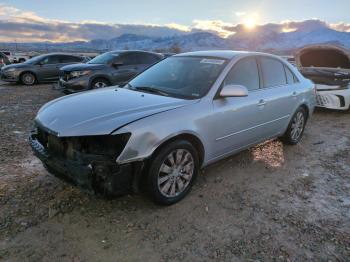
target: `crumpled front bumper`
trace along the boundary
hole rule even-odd
[[[18,72],[14,71],[16,72],[8,72],[1,70],[0,73],[0,78],[2,81],[11,82],[17,82],[19,81],[19,77]]]
[[[43,163],[48,172],[61,179],[77,187],[86,192],[111,196],[116,195],[120,195],[128,193],[132,187],[132,184],[135,172],[135,168],[133,164],[117,165],[115,161],[101,158],[101,156],[81,155],[78,160],[72,160],[50,154],[46,148],[38,141],[36,134],[31,134],[29,138],[29,142],[34,153]]]
[[[58,89],[61,89],[63,92],[68,94],[82,91],[87,90],[89,89],[90,83],[90,77],[88,76],[82,76],[82,77],[71,79],[67,81],[60,77],[58,83]]]

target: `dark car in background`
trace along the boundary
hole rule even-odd
[[[152,65],[165,58],[164,55],[156,53],[143,51],[127,51],[113,51],[107,52],[98,56],[84,64],[78,64],[65,66],[61,68],[62,72],[59,82],[59,87],[62,88],[65,93],[72,93],[92,89],[100,88],[113,85],[120,85],[128,81],[132,78]]]
[[[1,68],[1,80],[9,82],[19,82],[25,85],[32,85],[39,82],[50,82],[57,81],[59,77],[61,67],[70,64],[87,62],[88,60],[86,57],[69,54],[57,53],[51,53],[34,57],[22,63],[18,64],[12,64]]]

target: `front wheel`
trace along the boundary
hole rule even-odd
[[[32,85],[36,82],[36,78],[35,75],[29,72],[26,72],[21,75],[20,79],[23,84],[28,86]]]
[[[110,85],[109,81],[103,78],[97,78],[99,79],[95,79],[91,84],[91,87],[89,88],[94,89],[103,88],[108,86]]]
[[[183,140],[178,140],[168,144],[160,149],[153,158],[148,172],[147,187],[149,193],[155,202],[165,205],[171,205],[183,199],[189,192],[193,184],[198,173],[199,163],[198,153],[190,142]]]
[[[307,120],[307,115],[306,110],[302,107],[300,107],[295,113],[292,118],[287,130],[283,136],[281,140],[287,144],[294,145],[298,143],[301,139],[303,135],[305,127]]]

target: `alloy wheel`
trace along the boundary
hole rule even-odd
[[[291,138],[294,140],[298,140],[300,137],[302,133],[304,128],[305,118],[303,112],[299,111],[294,117],[292,121],[291,128]]]
[[[158,188],[162,195],[166,197],[175,197],[182,193],[189,185],[192,179],[194,171],[194,160],[192,154],[188,150],[182,149],[176,149],[169,154],[165,159],[160,167],[158,175]]]
[[[35,77],[31,74],[24,74],[22,78],[22,82],[26,85],[33,85],[35,81]]]
[[[99,81],[94,84],[94,88],[102,88],[107,87],[107,84],[105,82]]]

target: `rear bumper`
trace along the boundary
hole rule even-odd
[[[48,172],[57,177],[75,186],[88,193],[100,194],[109,196],[126,194],[130,191],[133,185],[132,184],[137,168],[134,164],[117,165],[116,162],[111,159],[102,159],[101,156],[82,155],[77,158],[80,160],[70,160],[62,157],[51,155],[48,151],[38,140],[35,134],[31,134],[29,138],[29,142],[34,153],[43,163]]]

